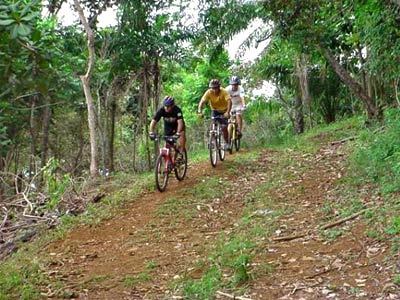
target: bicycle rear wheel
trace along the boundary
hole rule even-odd
[[[220,142],[224,139],[220,136],[222,135],[219,135],[218,140],[218,149],[219,157],[221,161],[224,161],[225,157],[225,143]]]
[[[179,181],[183,180],[186,174],[187,170],[187,153],[185,149],[183,153],[177,153],[175,161],[175,166],[174,173],[175,171],[175,176]]]
[[[241,144],[241,140],[238,136],[235,140],[235,147],[236,151],[239,151]]]
[[[229,143],[229,154],[232,154],[233,153],[234,141],[234,127],[231,123],[228,127],[228,132],[229,140],[228,145]]]
[[[217,147],[220,160],[223,161],[225,158],[225,143],[222,143],[223,138],[222,135],[222,129],[220,124],[217,124],[217,136],[216,134]]]
[[[212,166],[215,167],[217,163],[217,150],[218,145],[217,140],[215,135],[211,135],[209,141],[209,147],[210,161]]]
[[[156,162],[155,169],[155,175],[156,185],[157,189],[161,192],[165,191],[166,188],[168,183],[169,171],[168,172],[167,162],[163,156],[159,155]]]

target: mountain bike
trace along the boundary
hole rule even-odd
[[[187,169],[187,153],[185,149],[182,153],[178,148],[176,144],[179,137],[180,136],[175,135],[171,136],[155,136],[154,141],[156,142],[162,139],[165,141],[164,147],[160,148],[159,154],[156,161],[155,168],[155,177],[156,185],[157,189],[161,192],[165,191],[168,183],[169,175],[173,170],[178,181],[182,181],[186,175]]]
[[[225,158],[225,152],[224,145],[225,145],[222,134],[222,130],[220,122],[217,120],[225,117],[222,116],[212,116],[211,119],[210,127],[209,132],[209,139],[208,144],[211,166],[216,167],[218,156],[222,162]]]
[[[230,115],[230,117],[228,121],[228,126],[229,142],[230,146],[229,149],[229,153],[232,154],[234,146],[237,152],[240,148],[240,137],[238,129],[238,125],[236,119],[236,111],[232,111]]]

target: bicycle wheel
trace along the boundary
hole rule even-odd
[[[237,135],[237,138],[235,140],[235,147],[236,151],[239,151],[241,143],[240,140],[241,142],[241,137],[240,139]]]
[[[212,166],[215,167],[217,163],[217,146],[218,146],[216,137],[214,134],[210,136],[209,141],[209,147],[210,161]]]
[[[220,134],[218,140],[218,149],[219,157],[221,161],[224,161],[225,157],[225,143],[221,143],[221,142],[223,139]]]
[[[222,131],[221,126],[222,125],[218,124],[218,128],[217,133],[218,131],[217,140],[218,150],[219,158],[222,162],[225,158],[225,141],[223,137],[222,136]],[[224,141],[224,143],[221,142]]]
[[[233,153],[234,139],[234,127],[231,123],[228,127],[228,132],[229,140],[228,145],[229,143],[229,150],[228,150],[231,155]]]
[[[156,162],[155,169],[155,173],[156,185],[157,189],[161,192],[165,191],[166,187],[167,187],[169,174],[168,169],[166,165],[166,160],[163,156],[159,155]]]
[[[186,174],[187,170],[187,154],[186,150],[182,153],[177,153],[175,162],[175,166],[174,173],[175,171],[175,176],[179,181],[183,180]]]

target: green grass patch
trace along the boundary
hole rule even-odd
[[[152,280],[152,276],[151,275],[148,271],[144,271],[134,276],[130,275],[125,276],[122,281],[124,287],[128,288],[132,288],[141,283],[147,282]]]
[[[221,285],[222,275],[221,270],[217,266],[213,266],[198,280],[188,280],[184,285],[183,290],[184,294],[187,299],[196,299],[201,300],[214,299],[215,293]]]
[[[398,285],[399,287],[400,285],[400,274],[396,274],[393,279],[394,284]]]

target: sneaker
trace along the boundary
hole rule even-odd
[[[230,144],[228,143],[227,142],[224,146],[224,150],[227,151],[231,150],[230,149]]]

